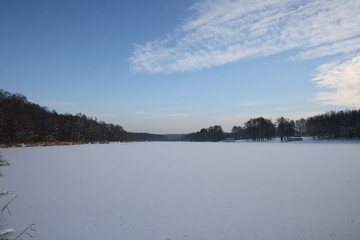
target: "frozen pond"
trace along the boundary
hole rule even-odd
[[[212,143],[161,142],[155,143],[139,143],[0,149],[5,159],[12,165],[1,169],[5,176],[1,179],[1,189],[14,191],[20,196],[10,205],[12,216],[5,213],[4,227],[12,227],[19,231],[31,223],[36,223],[35,239],[42,240],[97,240],[101,239],[152,240],[180,239],[205,240],[261,239],[268,240],[317,240],[334,239],[351,240],[360,239],[360,144],[318,143]],[[13,194],[0,198],[1,206],[14,196]]]

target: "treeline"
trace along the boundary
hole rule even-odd
[[[360,110],[348,110],[346,111],[339,111],[337,112],[333,111],[323,114],[308,118],[306,121],[306,134],[313,136],[318,139],[347,139],[360,138]]]
[[[90,118],[82,114],[73,115],[69,114],[59,114],[54,111],[50,111],[46,108],[33,103],[29,102],[25,96],[18,94],[13,94],[0,90],[0,144],[19,143],[44,142],[52,142],[56,141],[65,142],[87,142],[110,141],[129,141],[128,133],[119,125],[110,124]]]
[[[157,134],[141,133],[128,133],[129,139],[132,141],[168,141],[168,138],[164,135]]]
[[[262,117],[249,119],[243,126],[234,126],[231,133],[225,133],[219,125],[208,128],[204,128],[197,132],[188,134],[183,137],[183,140],[190,141],[221,141],[227,138],[240,139],[256,141],[269,141],[278,136],[282,142],[284,142],[297,139],[293,137],[309,136],[315,139],[349,139],[360,138],[360,110],[348,110],[337,112],[333,111],[311,117],[305,119],[303,118],[295,121],[282,117],[278,118],[274,124],[271,119],[266,119]]]
[[[224,131],[223,131],[221,126],[215,125],[217,126],[213,126],[206,129],[204,128],[197,132],[188,134],[183,136],[182,140],[187,141],[222,141],[224,138]]]
[[[303,118],[295,121],[281,117],[274,122],[272,120],[261,117],[249,119],[243,126],[234,126],[231,133],[225,133],[221,126],[217,125],[201,129],[200,131],[184,135],[163,135],[143,133],[131,133],[124,130],[122,126],[107,123],[88,117],[83,114],[59,114],[46,108],[33,103],[29,102],[25,96],[18,94],[12,94],[0,89],[0,144],[26,143],[49,142],[97,142],[120,141],[167,141],[171,140],[194,141],[221,141],[227,138],[252,140],[253,141],[269,141],[275,137],[279,137],[281,141],[288,141],[300,136],[310,136],[316,139],[347,139],[360,138],[360,110],[333,111],[307,118]]]

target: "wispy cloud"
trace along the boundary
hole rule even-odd
[[[356,0],[251,0],[204,0],[195,4],[190,8],[194,13],[172,33],[162,39],[150,41],[142,45],[136,45],[133,55],[129,59],[132,71],[157,73],[198,70],[224,64],[248,57],[265,56],[296,48],[299,53],[291,59],[298,60],[341,53],[348,53],[359,49],[360,21],[360,1]]]
[[[359,49],[360,49],[360,38],[356,38],[354,39],[337,42],[330,44],[309,49],[310,50],[303,51],[292,57],[288,60],[303,60],[312,59],[325,56],[340,54],[346,54],[350,53],[355,52]],[[359,24],[359,29],[360,27],[360,22]]]
[[[336,60],[330,63],[321,65],[318,69],[318,75],[311,80],[315,81],[318,87],[328,89],[327,91],[323,91],[318,93],[315,100],[323,104],[330,105],[339,106],[360,107],[360,54],[347,59]]]
[[[137,115],[144,115],[148,114],[148,112],[141,110],[138,111],[134,113]]]

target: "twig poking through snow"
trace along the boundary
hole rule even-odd
[[[11,217],[11,213],[10,210],[8,206],[17,196],[17,195],[9,201],[6,205],[5,204],[3,208],[2,206],[1,213],[2,217],[3,217],[3,213],[5,210],[9,210],[8,211]]]
[[[26,234],[32,238],[34,237],[27,232],[29,230],[35,231],[37,230],[33,229],[33,226],[36,224],[31,224],[23,230],[18,236],[11,240],[15,240],[19,239],[22,240],[22,237],[20,237],[24,234]]]

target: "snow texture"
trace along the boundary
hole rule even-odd
[[[156,143],[133,143],[1,149],[4,156],[12,165],[4,169],[5,177],[1,179],[1,187],[13,190],[20,196],[10,205],[12,216],[6,216],[6,228],[13,227],[17,229],[17,233],[31,223],[36,224],[35,240],[61,240],[65,239],[80,240],[116,239],[137,240],[178,240],[182,239],[231,240],[239,239],[250,240],[323,240],[334,239],[351,240],[360,239],[360,145],[356,143],[341,144],[337,143],[287,143],[215,143],[160,142]],[[11,194],[0,198],[2,204],[12,197]]]

